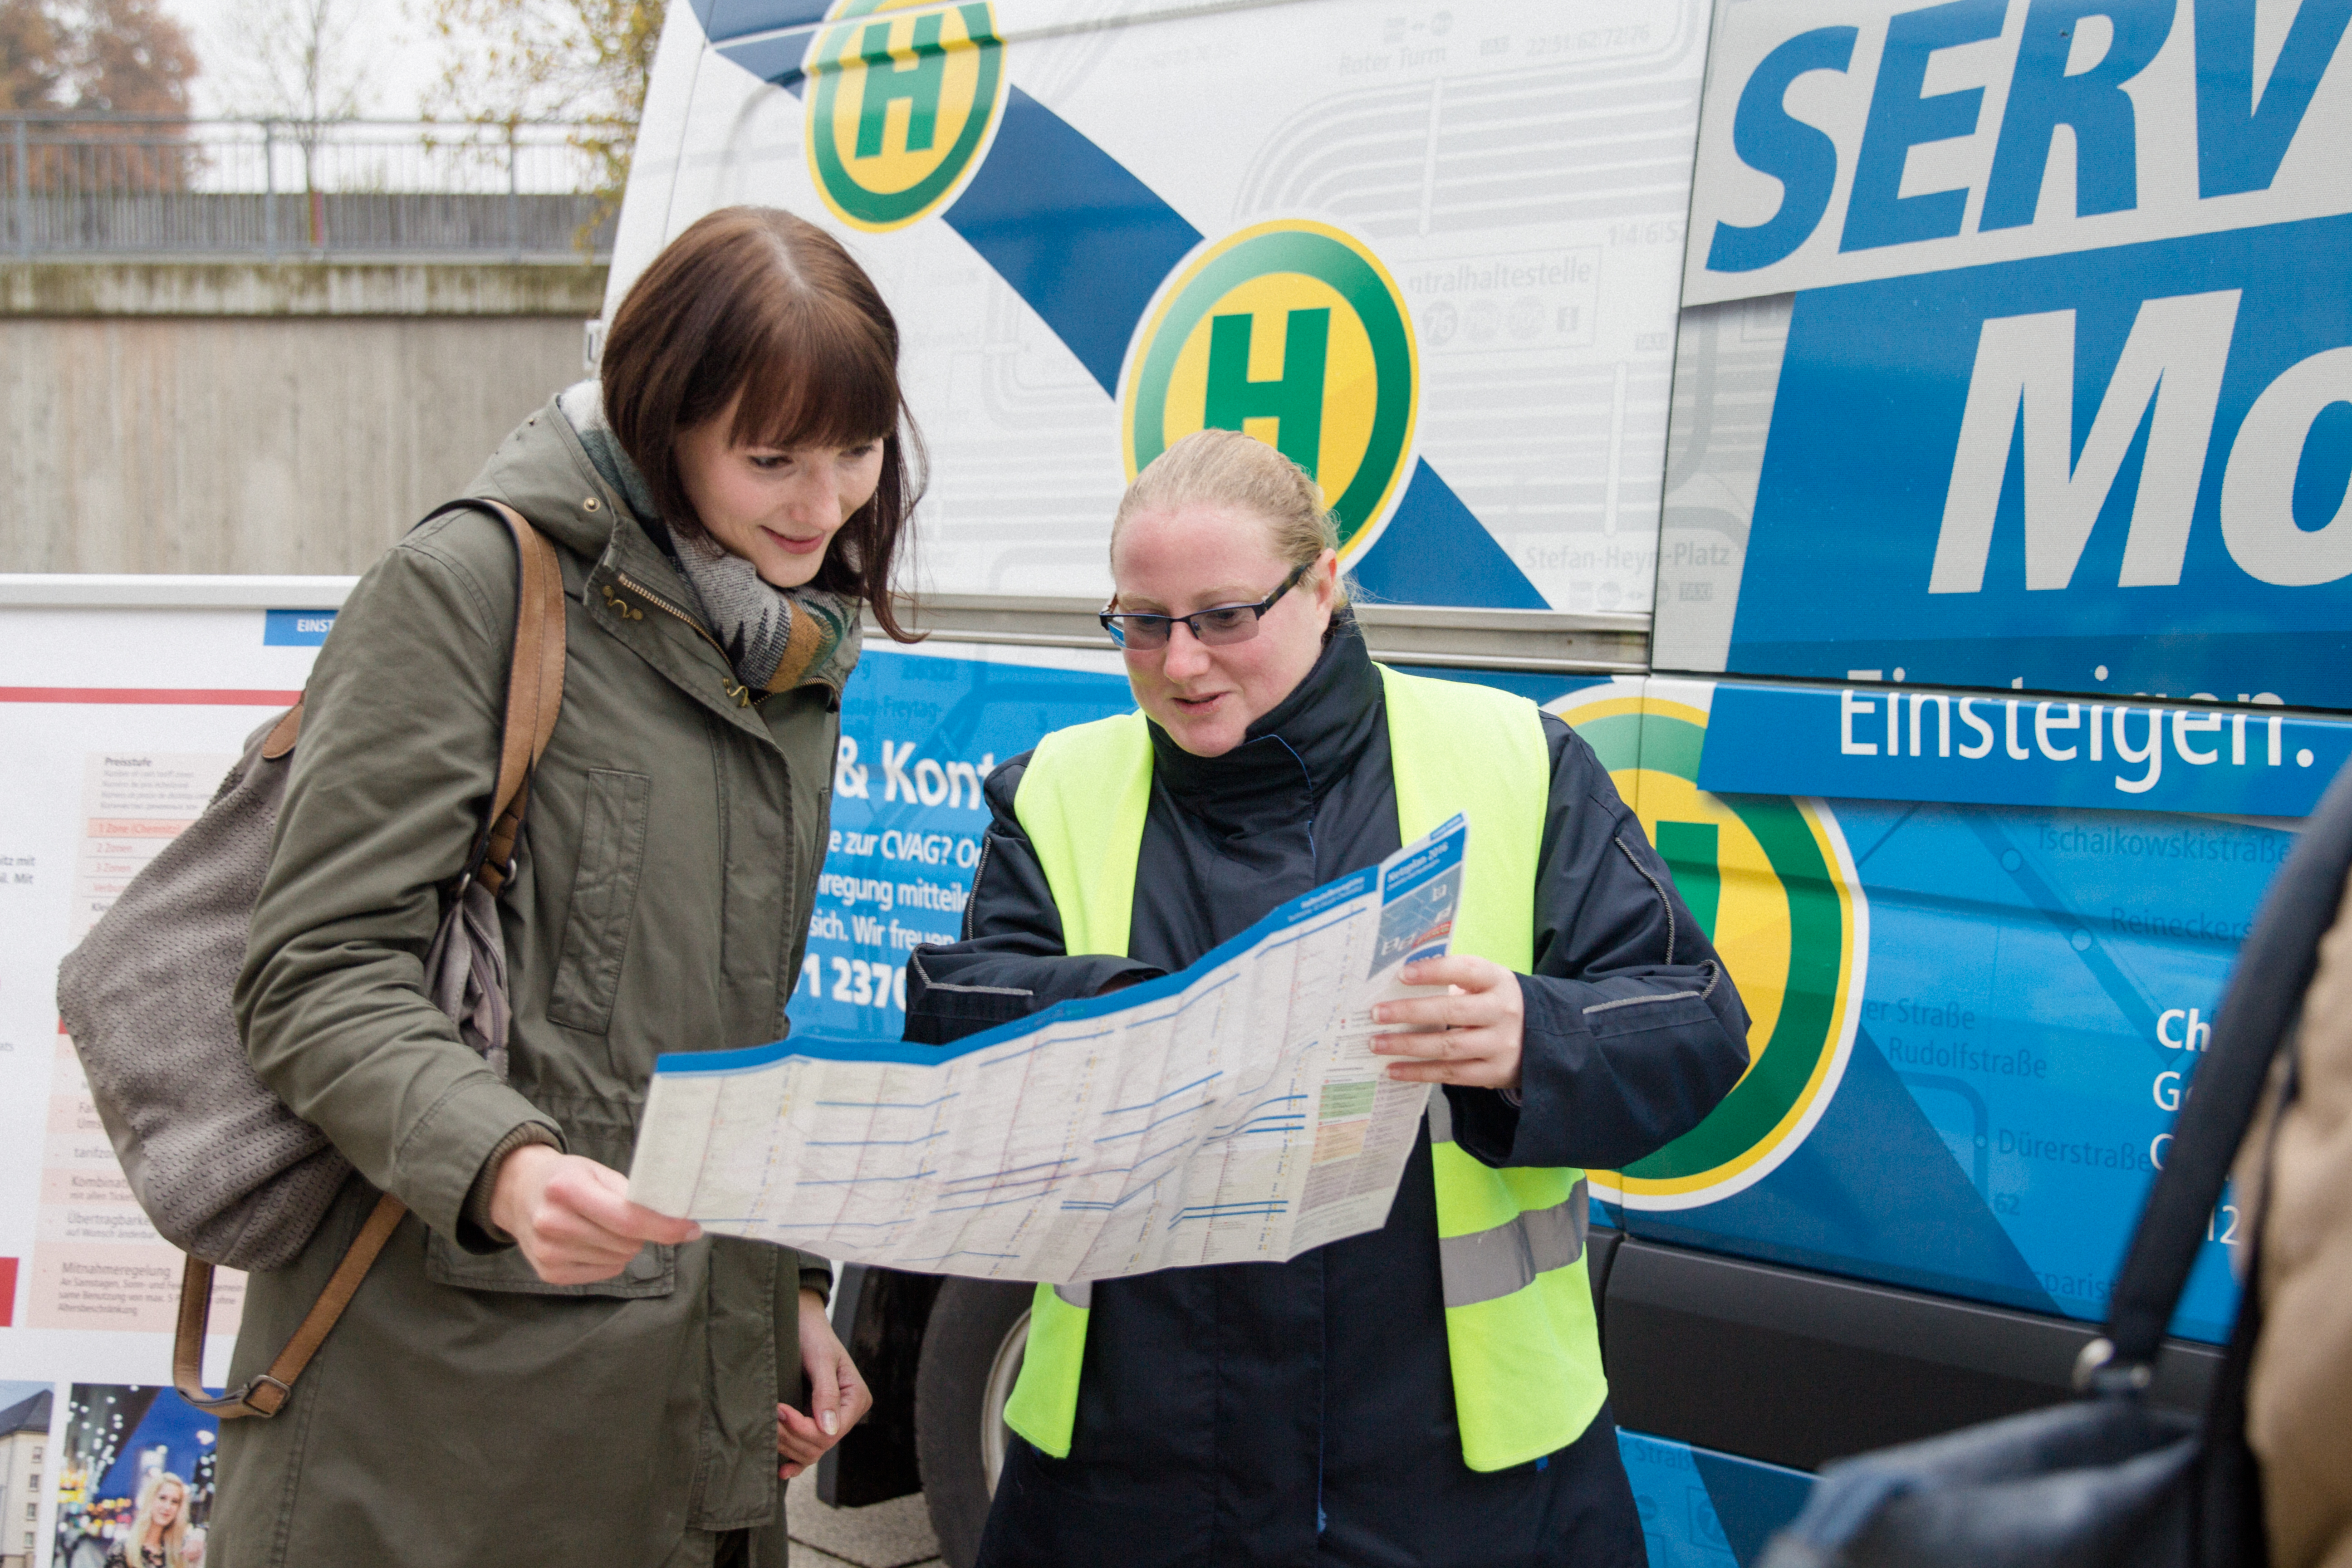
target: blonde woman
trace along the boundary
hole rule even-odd
[[[1213,1265],[1039,1290],[1007,1420],[1014,1431],[978,1557],[982,1568],[1343,1563],[1473,1568],[1634,1568],[1643,1539],[1614,1437],[1581,1254],[1588,1202],[1580,1167],[1622,1168],[1696,1125],[1745,1068],[1747,1017],[1735,988],[1591,747],[1532,703],[1486,686],[1415,678],[1372,663],[1350,613],[1315,481],[1279,453],[1240,434],[1211,430],[1181,440],[1139,476],[1112,524],[1107,632],[1122,652],[1139,712],[1060,731],[989,775],[990,828],[958,944],[917,950],[908,979],[908,1037],[941,1043],[1045,1005],[1183,968],[1284,901],[1380,860],[1458,810],[1469,814],[1468,871],[1451,956],[1407,967],[1405,978],[1451,994],[1382,1005],[1378,1023],[1444,1029],[1386,1037],[1392,1084],[1440,1084],[1384,1226],[1277,1263]],[[1411,1107],[1413,1095],[1378,1084],[1373,1103]]]
[[[188,1520],[189,1496],[186,1483],[173,1472],[151,1472],[141,1487],[129,1532],[118,1541],[108,1560],[108,1568],[193,1568],[204,1561],[204,1533],[191,1531]]]

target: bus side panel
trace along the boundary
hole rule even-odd
[[[952,594],[1103,595],[1107,521],[1129,476],[1167,443],[1206,425],[1248,430],[1294,456],[1323,483],[1340,519],[1344,562],[1391,603],[1641,614],[1650,605],[1678,266],[1707,26],[1703,1],[1592,0],[1569,20],[1549,0],[1494,0],[1422,11],[1357,0],[1108,19],[1054,0],[1004,0],[823,22],[814,3],[706,3],[675,9],[656,85],[691,77],[690,104],[643,153],[609,287],[615,300],[656,245],[715,206],[779,204],[837,234],[874,277],[901,323],[908,401],[935,459],[921,525],[926,586]],[[922,26],[944,28],[939,76],[883,74],[867,51],[912,48]]]
[[[1644,819],[1695,906],[1712,901],[1726,957],[1758,1016],[1750,1075],[1700,1131],[1622,1174],[1628,1234],[2087,1322],[2096,1321],[2263,888],[2352,742],[2347,725],[2307,710],[2351,707],[2352,556],[2336,554],[2352,464],[2352,305],[2336,284],[2352,252],[2352,183],[2337,153],[2352,123],[2343,26],[2315,15],[2288,46],[2240,11],[2131,0],[2109,8],[2102,44],[2027,28],[2030,3],[1927,11],[1899,0],[1813,0],[1772,7],[1718,5],[1694,181],[1655,601],[1654,666],[1738,679],[1652,681],[1638,743],[1626,742]],[[2225,1197],[2174,1330],[2216,1341],[2235,1308],[2228,1260],[2243,1227]],[[2273,94],[2260,135],[2249,130],[2258,53]]]
[[[1114,653],[1086,654],[933,644],[913,652],[870,645],[843,695],[841,740],[835,774],[829,854],[819,883],[801,981],[790,1011],[795,1027],[893,1041],[904,1033],[907,958],[916,946],[957,942],[990,821],[982,784],[996,766],[1029,750],[1046,731],[1132,710],[1133,700]]]
[[[2066,771],[2040,753],[2034,717],[2062,718],[2066,704],[2018,704],[2026,764],[2009,758],[2011,716],[2004,700],[1971,700],[1990,747],[1959,725],[1960,744],[2018,777],[1972,785],[1984,801],[1954,805],[1948,775],[1906,780],[1913,704],[1902,701],[1888,758],[1887,692],[1652,679],[1635,706],[1607,689],[1578,694],[1559,706],[1601,752],[1740,984],[1753,1018],[1750,1074],[1701,1129],[1601,1185],[1629,1234],[2091,1322],[2102,1320],[2122,1250],[2210,1037],[2230,967],[2269,879],[2294,842],[2288,828],[2332,775],[2333,765],[2295,765],[2305,752],[2331,764],[2352,750],[2352,725],[2306,720],[2284,731],[2297,748],[2269,767],[2258,728],[2250,767],[2231,769],[2229,724],[2201,730],[2198,710],[2105,709],[2097,722],[2143,746],[2151,726],[2189,792],[2232,786],[2272,808],[2266,813],[2151,811],[2080,805]],[[2174,1331],[2218,1342],[2235,1305],[2228,1257],[2243,1238],[2236,1205],[2224,1198]],[[1939,710],[1960,711],[1951,693],[1921,695],[1924,762],[1937,764]],[[2144,764],[2090,763],[2079,709],[2074,773],[2096,765],[2101,785],[2144,777]],[[1853,751],[1874,735],[1874,775]]]
[[[1796,1516],[1810,1493],[1814,1478],[1801,1471],[1759,1463],[1665,1438],[1620,1432],[1619,1444],[1641,1521],[1650,1568],[1747,1568],[1759,1561],[1771,1532]]]
[[[2104,8],[2101,33],[2027,26],[2030,0],[1943,13],[1895,0],[1727,4],[1715,28],[1695,179],[1667,475],[1654,659],[1660,668],[1827,679],[1885,680],[2352,708],[2352,298],[2340,285],[2352,262],[2352,48],[2341,13],[2257,9],[2123,0]]]

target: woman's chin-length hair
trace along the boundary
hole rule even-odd
[[[845,447],[879,439],[885,455],[875,498],[841,527],[813,581],[815,586],[862,600],[894,640],[913,641],[893,611],[893,584],[923,478],[921,441],[904,408],[897,370],[899,339],[894,318],[866,273],[832,236],[782,209],[737,205],[708,214],[674,239],[632,286],[607,329],[601,370],[604,412],[621,446],[644,474],[668,528],[702,533],[678,469],[676,449],[680,435],[716,417],[740,393],[729,437],[737,445]]]

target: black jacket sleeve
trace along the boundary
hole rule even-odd
[[[917,947],[908,962],[905,1037],[913,1043],[944,1045],[996,1025],[1018,1019],[1066,999],[1096,995],[1108,987],[1157,976],[1162,971],[1124,957],[1066,955],[1063,928],[1044,871],[1013,812],[1013,801],[1031,753],[1024,753],[991,772],[983,789],[992,813],[964,914],[961,940],[950,946]]]
[[[1447,1089],[1455,1137],[1464,1149],[1488,1164],[1621,1169],[1693,1129],[1733,1087],[1748,1066],[1748,1016],[1729,975],[1675,889],[1669,872],[1589,745],[1557,718],[1545,716],[1552,777],[1536,893],[1534,972],[1520,978],[1526,1017],[1518,1105],[1495,1090]]]

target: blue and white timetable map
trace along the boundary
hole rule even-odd
[[[1066,1003],[947,1047],[804,1037],[746,1050],[663,1056],[656,1066],[629,1183],[633,1200],[717,1232],[798,1247],[835,1259],[986,1278],[1073,1283],[1190,1265],[1286,1258],[1383,1224],[1428,1098],[1428,1085],[1389,1081],[1370,1047],[1376,1002],[1443,990],[1398,983],[1404,963],[1447,952],[1461,894],[1468,823],[1459,816],[1386,859],[1286,904],[1183,971],[1105,996]]]

